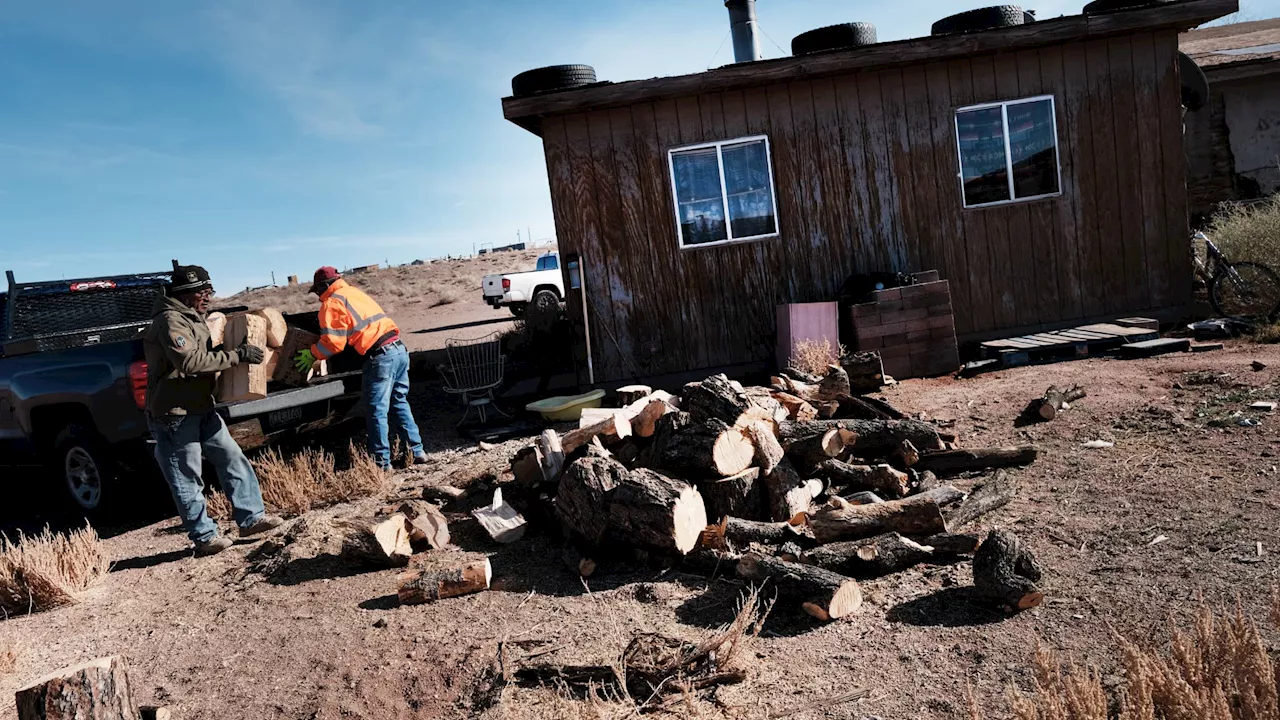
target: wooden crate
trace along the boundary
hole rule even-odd
[[[218,386],[218,401],[223,402],[232,402],[266,398],[268,378],[265,364],[254,365],[242,363],[220,374]],[[245,342],[267,350],[267,321],[258,315],[238,314],[227,318],[223,341],[224,350],[232,352]]]

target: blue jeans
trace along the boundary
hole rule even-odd
[[[408,401],[409,383],[409,352],[402,346],[397,346],[384,353],[367,358],[363,371],[363,395],[367,428],[367,449],[380,467],[389,468],[391,463],[389,432],[389,420],[396,425],[397,434],[408,447],[413,457],[423,454],[422,440]]]
[[[188,536],[195,543],[207,542],[218,535],[217,525],[207,514],[203,492],[202,469],[202,449],[215,468],[222,487],[233,507],[233,519],[240,528],[250,527],[264,516],[264,506],[258,480],[251,464],[230,435],[221,417],[213,412],[202,414],[165,416],[161,418],[148,418],[149,431],[156,442],[155,457],[168,484]]]

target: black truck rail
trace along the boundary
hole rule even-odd
[[[152,273],[19,284],[12,271],[6,271],[7,293],[0,293],[0,315],[3,319],[0,354],[11,357],[19,355],[139,339],[149,324],[154,305],[169,279],[169,273]]]

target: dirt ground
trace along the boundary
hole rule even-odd
[[[1071,659],[1098,665],[1108,686],[1121,682],[1109,628],[1144,642],[1159,642],[1170,619],[1185,618],[1199,595],[1259,614],[1280,570],[1280,518],[1274,486],[1280,474],[1280,419],[1243,410],[1254,400],[1280,399],[1280,347],[1238,343],[1224,351],[1133,361],[1094,359],[1001,371],[966,380],[907,381],[883,393],[898,408],[952,424],[968,447],[1033,441],[1043,450],[1039,462],[1015,473],[1023,491],[1013,504],[983,519],[984,527],[1008,527],[1029,542],[1048,569],[1045,606],[1013,617],[985,609],[970,596],[970,565],[926,566],[862,586],[868,603],[850,620],[821,626],[790,609],[777,608],[753,648],[752,674],[746,684],[724,688],[694,710],[753,718],[862,687],[870,691],[869,699],[796,714],[793,718],[964,718],[964,684],[971,681],[990,718],[1006,717],[1004,692],[1010,685],[1027,689],[1035,643],[1049,643]],[[368,719],[619,717],[615,707],[568,700],[551,691],[510,688],[491,694],[488,674],[500,639],[527,649],[564,647],[539,659],[597,664],[614,658],[635,631],[659,632],[699,638],[731,617],[740,586],[735,580],[653,571],[593,578],[588,588],[560,565],[557,543],[536,535],[504,548],[490,543],[464,512],[449,516],[456,544],[492,554],[495,590],[431,605],[397,607],[394,571],[362,572],[316,561],[269,580],[247,570],[248,545],[205,560],[192,559],[175,520],[160,522],[108,539],[115,570],[77,606],[0,622],[0,644],[17,648],[16,670],[0,678],[0,698],[52,669],[110,653],[127,656],[138,701],[168,704],[182,720],[225,718]],[[435,463],[424,477],[406,478],[407,489],[426,480],[466,484],[488,471],[502,471],[520,439],[481,452],[447,432],[458,415],[432,388],[418,391],[418,416],[429,428]],[[1049,384],[1084,384],[1090,396],[1052,423],[1015,428],[1020,409]],[[1100,439],[1115,442],[1110,449],[1085,449],[1081,444]],[[0,718],[14,718],[12,704],[0,705]],[[1251,370],[1254,359],[1271,367]]]

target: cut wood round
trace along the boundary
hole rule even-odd
[[[1032,401],[1026,410],[1026,415],[1045,421],[1052,421],[1070,403],[1086,397],[1087,393],[1083,388],[1077,385],[1070,388],[1065,391],[1055,386],[1050,386],[1042,397]]]
[[[279,348],[284,344],[288,331],[288,325],[282,313],[277,308],[267,307],[251,311],[250,314],[256,315],[266,320],[266,343],[269,348]]]
[[[720,374],[709,377],[701,382],[690,383],[684,387],[681,393],[681,409],[691,414],[695,422],[717,419],[729,425],[736,423],[738,417],[748,410],[750,403],[744,395],[735,388],[725,375]]]
[[[761,475],[760,468],[749,468],[741,473],[725,479],[699,482],[699,488],[704,500],[708,518],[714,522],[728,516],[741,517],[757,517],[763,512],[762,493],[759,480]]]
[[[853,465],[833,459],[821,463],[816,470],[817,474],[826,477],[833,486],[840,486],[844,492],[872,491],[883,497],[894,499],[903,497],[908,489],[908,476],[885,464],[872,466],[864,465]]]
[[[721,521],[724,538],[736,547],[743,548],[752,543],[767,545],[779,545],[789,542],[799,542],[806,539],[803,527],[786,522],[763,522],[733,517],[726,517]]]
[[[770,474],[762,476],[769,518],[775,521],[790,521],[799,514],[808,512],[813,502],[826,489],[822,480],[802,478],[788,459],[784,458]]]
[[[825,461],[841,456],[844,449],[844,438],[839,428],[831,428],[810,435],[785,437],[781,442],[786,454],[801,470],[812,471]]]
[[[126,668],[123,660],[115,655],[64,668],[40,679],[16,693],[17,720],[79,720],[87,718],[94,720],[140,720],[140,715],[132,697]]]
[[[890,532],[911,536],[930,535],[947,532],[947,527],[937,503],[927,497],[915,496],[900,500],[890,501],[878,504],[853,505],[838,497],[831,498],[827,504],[808,516],[808,524],[819,543],[823,543],[864,538]]]
[[[1008,504],[1017,494],[1017,485],[1012,475],[1000,469],[982,485],[977,488],[955,509],[947,514],[947,525],[953,529],[958,529],[976,520],[985,514]]]
[[[889,533],[865,539],[826,544],[803,553],[799,561],[845,575],[856,577],[877,577],[901,571],[932,558],[935,553],[934,549],[904,537],[897,533]]]
[[[411,543],[419,547],[438,549],[445,547],[450,543],[450,534],[446,518],[440,510],[433,504],[418,500],[405,501],[398,509],[407,519],[409,524],[409,534]]]
[[[992,468],[1027,465],[1035,461],[1038,455],[1038,449],[1034,444],[1008,447],[956,449],[922,453],[919,461],[915,467],[919,470],[928,470],[937,473],[956,472]]]
[[[1017,611],[1035,607],[1043,603],[1044,595],[1035,584],[1041,579],[1043,572],[1030,549],[1011,532],[993,529],[978,549],[973,561],[973,574],[975,586],[982,595],[1003,605],[1008,609]]]
[[[592,457],[584,457],[573,462],[561,477],[555,502],[556,513],[565,529],[592,547],[604,542],[609,529],[608,494],[624,481],[629,471],[624,466],[612,459]]]
[[[619,405],[626,406],[631,404],[651,394],[653,391],[651,387],[646,385],[629,385],[619,388],[616,392]]]
[[[845,447],[858,457],[888,457],[903,440],[908,440],[921,451],[938,450],[944,447],[934,426],[915,420],[819,420],[782,423],[779,430],[784,447],[788,445],[788,439],[807,437],[832,428],[838,428],[852,431],[853,435]]]
[[[468,560],[451,566],[422,570],[415,570],[403,573],[399,577],[399,589],[397,595],[400,603],[405,605],[420,604],[480,592],[489,589],[492,576],[491,564],[488,558]]]
[[[780,597],[799,602],[806,613],[821,621],[828,621],[852,615],[861,607],[863,597],[856,581],[825,569],[755,554],[747,554],[739,560],[737,570],[739,577],[753,581],[767,580],[775,587]]]
[[[697,478],[729,477],[738,474],[752,465],[756,447],[741,429],[731,427],[719,419],[710,419],[703,422],[692,424],[682,430],[666,433],[656,445],[654,461],[658,467],[684,477]]]
[[[611,537],[634,544],[685,554],[696,548],[701,531],[708,525],[706,508],[702,496],[695,488],[681,481],[670,478],[648,469],[639,469],[627,472],[619,485],[608,494],[608,524]]]
[[[758,468],[766,475],[772,473],[784,457],[784,450],[771,427],[762,422],[755,422],[746,426],[745,431],[748,437],[752,442],[755,449],[754,460]]]
[[[405,515],[397,513],[378,523],[355,520],[343,520],[334,523],[343,533],[342,556],[355,560],[388,567],[402,566],[407,565],[413,553],[408,520]]]

